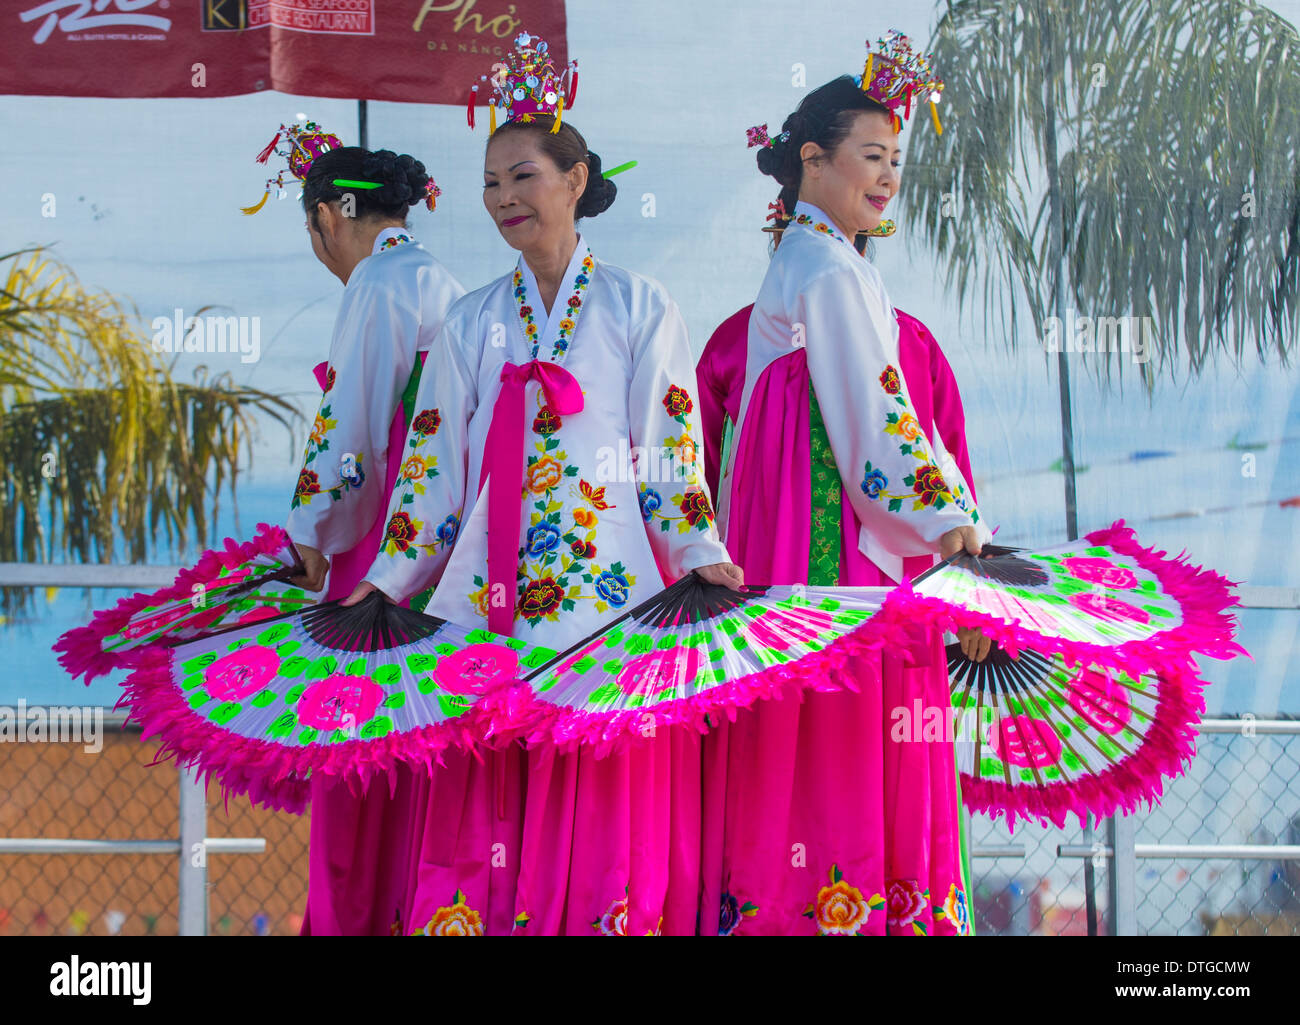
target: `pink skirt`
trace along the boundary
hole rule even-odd
[[[838,693],[806,693],[801,701],[760,701],[721,725],[704,740],[704,818],[701,932],[716,915],[719,935],[909,935],[969,933],[969,882],[964,876],[958,783],[952,742],[923,738],[924,712],[935,708],[948,722],[948,679],[940,634],[926,630],[908,650],[851,660]],[[737,451],[729,548],[754,584],[807,582],[811,518],[810,396],[805,353],[801,349],[769,366],[755,388]],[[859,526],[846,494],[841,494],[839,584],[852,586],[893,584],[857,548]],[[908,575],[926,567],[926,560],[905,560]]]

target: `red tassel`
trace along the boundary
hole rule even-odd
[[[475,128],[475,107],[477,96],[477,85],[471,88],[470,96],[467,108],[467,120],[468,126],[471,130]]]
[[[913,88],[909,85],[905,91],[905,111],[904,116],[906,119],[910,119],[910,113]]]
[[[266,163],[269,158],[274,151],[277,144],[281,137],[281,133],[277,132],[275,136],[271,141],[258,155],[256,159],[258,163]]]
[[[565,107],[571,110],[573,105],[576,94],[578,79],[578,70],[575,64],[572,75],[570,79],[568,93],[565,102]]]

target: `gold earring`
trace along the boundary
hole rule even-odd
[[[894,234],[896,230],[896,223],[892,220],[883,220],[877,228],[866,231],[862,233],[870,237],[888,237]]]

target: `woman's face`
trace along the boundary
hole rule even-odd
[[[805,165],[805,188],[800,195],[823,209],[848,231],[850,239],[856,232],[876,229],[885,218],[886,207],[896,194],[900,183],[901,146],[887,114],[863,111],[855,119],[848,134],[829,157]]]
[[[553,160],[542,151],[533,132],[511,131],[494,136],[487,149],[484,171],[484,204],[506,242],[516,250],[525,251],[546,245],[547,240],[558,238],[573,230],[575,208],[586,184],[588,168],[581,160],[568,172],[561,172]]]

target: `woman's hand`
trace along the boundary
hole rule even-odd
[[[940,546],[941,558],[946,558],[964,549],[967,554],[978,555],[982,548],[974,528],[970,526],[962,526],[949,531],[940,538]],[[963,655],[975,662],[982,662],[988,655],[993,642],[992,638],[983,633],[979,628],[961,627],[956,631]]]
[[[379,590],[376,586],[367,580],[362,579],[356,586],[351,594],[340,603],[344,607],[349,607],[358,603],[370,594]],[[387,603],[396,604],[395,599],[380,591]]]
[[[981,662],[988,656],[993,640],[978,628],[968,627],[959,627],[956,632],[963,654],[969,659],[975,662]]]
[[[319,592],[324,588],[327,574],[330,567],[329,559],[318,550],[295,542],[294,546],[298,552],[304,567],[304,573],[289,579],[289,583],[303,587],[308,591]]]
[[[744,581],[743,570],[737,565],[730,563],[720,563],[696,568],[693,571],[707,583],[725,586],[735,591],[743,591]]]
[[[952,555],[964,549],[967,554],[978,555],[982,548],[974,526],[962,526],[954,528],[943,535],[939,540],[941,558],[946,559]]]

